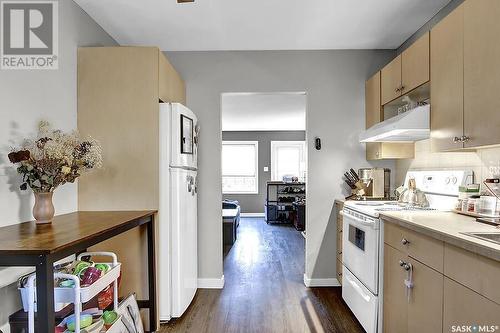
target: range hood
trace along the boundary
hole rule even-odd
[[[386,120],[375,125],[365,131],[359,135],[360,142],[412,142],[427,139],[430,137],[430,105],[423,105],[415,108],[411,110]]]

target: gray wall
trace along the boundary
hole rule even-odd
[[[465,1],[463,0],[451,0],[448,4],[433,17],[420,28],[401,45],[397,50],[397,54],[401,53],[412,44],[420,37],[430,30],[440,21],[450,13],[461,4]]]
[[[166,52],[169,58],[186,82],[188,106],[197,113],[201,126],[199,164],[200,185],[198,222],[199,278],[219,278],[223,275],[221,204],[222,197],[221,182],[221,92],[258,92],[303,91],[307,92],[307,103],[308,181],[307,229],[306,250],[306,275],[310,278],[336,278],[335,259],[336,225],[333,207],[334,198],[346,195],[347,190],[342,181],[342,173],[350,167],[356,168],[370,165],[365,158],[365,145],[358,142],[358,134],[364,127],[365,118],[364,101],[364,81],[394,57],[395,51],[351,50],[332,51],[274,51]],[[321,152],[313,148],[315,136],[321,137],[323,145]],[[393,168],[394,162],[382,162],[375,165]]]
[[[59,2],[59,70],[0,70],[0,222],[0,226],[17,223],[32,219],[31,212],[33,201],[30,191],[22,192],[18,190],[20,179],[11,165],[7,163],[6,156],[10,146],[15,144],[23,137],[36,130],[36,123],[41,119],[49,120],[55,127],[67,130],[76,129],[77,123],[77,46],[116,45],[115,41],[80,8],[72,1],[64,0]],[[20,308],[18,292],[15,284],[0,289],[0,330],[7,332],[8,315]],[[55,192],[54,201],[57,215],[77,210],[77,197],[76,184],[66,184]],[[6,278],[15,278],[15,274],[0,271],[0,285],[5,285]]]
[[[305,141],[305,131],[255,131],[257,132],[250,131],[246,132],[234,131],[224,131],[222,134],[222,140],[233,141],[258,141],[258,194],[227,194],[223,195],[224,199],[238,200],[240,204],[243,213],[264,213],[264,203],[266,199],[266,183],[271,180],[271,141]],[[270,171],[264,172],[263,167],[268,167]]]

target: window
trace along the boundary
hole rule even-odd
[[[306,160],[305,141],[271,141],[271,161],[272,181],[283,181],[283,176],[288,175],[298,177],[300,181],[305,181],[306,177]]]
[[[222,146],[222,183],[223,193],[232,194],[258,194],[258,141],[223,141]]]

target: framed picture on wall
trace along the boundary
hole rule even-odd
[[[186,115],[181,115],[181,153],[184,154],[193,154],[194,133],[193,124],[193,119],[190,118],[185,116]]]

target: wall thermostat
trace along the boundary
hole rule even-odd
[[[315,146],[316,150],[321,150],[321,139],[318,137],[316,137],[315,140]]]

